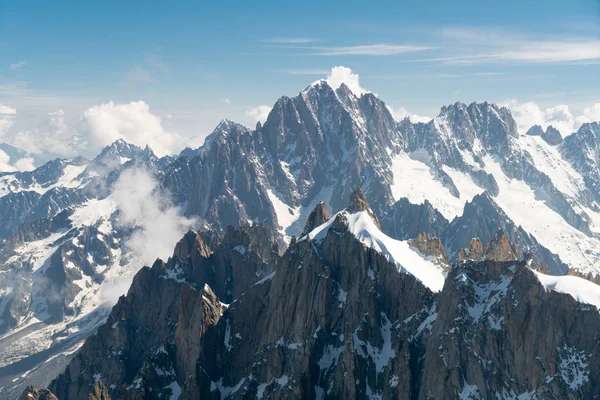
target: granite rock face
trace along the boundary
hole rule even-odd
[[[329,220],[325,233],[306,235],[292,242],[282,257],[265,243],[275,241],[250,228],[229,229],[224,238],[190,232],[179,242],[173,258],[140,270],[129,291],[113,309],[106,324],[87,341],[64,373],[48,388],[61,399],[143,399],[166,398],[194,399],[291,398],[364,398],[433,399],[534,397],[542,399],[574,399],[595,398],[600,392],[600,345],[594,333],[600,329],[600,314],[595,306],[578,302],[569,295],[546,288],[529,266],[534,261],[529,253],[520,261],[515,246],[499,231],[483,250],[480,241],[472,240],[470,254],[481,253],[477,260],[467,260],[450,268],[442,291],[435,293],[376,250],[361,243],[349,229],[349,209]],[[427,235],[421,235],[413,245],[428,247]],[[248,269],[255,276],[251,280],[242,269]],[[367,203],[355,210],[371,210]]]
[[[484,258],[488,260],[501,261],[513,261],[520,258],[519,252],[516,246],[510,242],[506,234],[502,231],[498,231],[486,246],[483,252]]]
[[[19,398],[19,400],[58,400],[58,398],[47,389],[39,389],[31,387],[28,387],[22,394]]]
[[[568,267],[562,262],[557,254],[553,253],[543,246],[531,235],[526,232],[522,227],[515,224],[498,205],[489,193],[485,192],[476,196],[465,205],[463,215],[456,218],[450,223],[441,236],[444,245],[450,262],[461,261],[465,259],[480,259],[483,255],[483,247],[480,252],[476,250],[475,256],[461,249],[470,248],[470,243],[473,238],[478,238],[481,243],[489,243],[497,232],[502,231],[513,244],[519,249],[530,252],[539,263],[547,265],[552,274],[559,275],[566,273]]]
[[[458,265],[449,274],[444,287],[438,298],[437,317],[428,340],[419,399],[475,398],[490,399],[498,395],[502,398],[576,399],[595,399],[600,395],[600,362],[598,358],[599,342],[588,331],[600,325],[600,316],[596,309],[580,303],[570,296],[545,289],[530,269],[522,262],[503,262],[488,260],[481,262],[469,261]]]
[[[449,221],[436,209],[432,205],[427,199],[421,204],[413,204],[407,198],[403,198],[393,204],[385,215],[381,219],[381,225],[383,230],[395,238],[402,240],[414,238],[422,232],[426,232],[430,235],[437,237],[442,237],[442,235],[449,225]]]
[[[460,249],[458,256],[458,261],[461,262],[468,260],[481,260],[483,257],[483,247],[480,238],[472,238],[469,242],[468,247]]]
[[[201,235],[189,231],[176,247],[174,256],[166,263],[158,259],[151,268],[145,267],[137,274],[127,295],[120,298],[104,325],[84,345],[62,375],[52,382],[50,389],[61,399],[86,399],[93,385],[102,382],[102,386],[93,386],[93,399],[124,398],[131,399],[144,398],[149,392],[169,398],[182,390],[195,399],[199,391],[196,364],[202,349],[201,339],[210,326],[216,325],[228,306],[219,300],[207,282],[217,288],[221,299],[225,300],[239,297],[267,271],[272,270],[279,256],[268,251],[268,259],[263,259],[258,244],[265,240],[273,242],[273,237],[259,235],[260,226],[243,230],[230,229],[221,242],[209,247]]]
[[[308,233],[325,222],[329,219],[329,213],[324,202],[319,202],[315,209],[310,213],[307,220],[303,231],[303,235]]]
[[[409,240],[408,243],[412,246],[416,248],[421,254],[439,259],[442,263],[447,264],[448,261],[446,256],[445,251],[440,239],[436,237],[428,238],[426,233],[422,232],[414,239]]]
[[[352,213],[358,213],[356,212],[366,211],[379,229],[381,229],[380,225],[379,220],[376,215],[371,208],[363,192],[360,187],[357,187],[352,193],[350,197],[350,202],[347,210]]]
[[[560,144],[563,140],[563,138],[561,134],[557,129],[552,126],[548,126],[546,130],[541,136],[548,144],[555,146]]]

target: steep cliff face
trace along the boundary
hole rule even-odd
[[[426,233],[422,232],[414,239],[409,240],[408,243],[412,246],[416,248],[421,254],[428,256],[433,257],[439,260],[446,265],[448,261],[445,252],[444,248],[439,238],[435,237],[428,238]]]
[[[312,230],[326,222],[329,218],[329,213],[324,202],[320,202],[317,206],[309,215],[307,220],[303,231],[303,235],[305,235],[312,231]]]
[[[530,252],[521,260],[514,245],[499,231],[483,250],[480,241],[471,241],[472,258],[446,269],[422,252],[416,243],[398,241],[382,234],[362,193],[355,191],[349,206],[292,243],[282,257],[269,246],[275,239],[262,234],[259,226],[228,230],[224,237],[189,232],[176,247],[174,257],[139,271],[127,296],[114,307],[106,324],[86,343],[64,373],[49,388],[60,399],[143,399],[168,398],[192,399],[291,398],[505,399],[516,398],[567,399],[597,398],[600,393],[600,345],[595,334],[600,328],[600,287],[579,277],[550,277],[529,268],[533,261]],[[424,234],[418,240],[421,246],[430,247]]]
[[[143,398],[150,393],[154,396],[173,396],[184,390],[188,393],[197,393],[196,362],[201,351],[200,341],[208,327],[217,323],[228,305],[219,301],[207,282],[211,282],[217,288],[222,299],[237,297],[267,271],[272,270],[279,256],[276,252],[266,251],[260,246],[265,240],[272,244],[272,236],[258,235],[261,227],[229,229],[223,239],[207,241],[207,236],[189,232],[177,245],[173,256],[167,263],[157,260],[151,268],[145,267],[137,274],[127,295],[120,298],[104,325],[84,345],[63,374],[51,384],[50,388],[60,399],[86,399],[94,384],[102,382],[103,387],[93,387],[99,400],[105,392],[114,398]]]
[[[415,391],[422,351],[422,333],[418,329],[428,317],[433,303],[433,293],[410,274],[403,274],[381,254],[359,242],[351,232],[343,216],[338,215],[323,238],[311,240],[310,235],[291,245],[270,279],[254,286],[232,304],[219,323],[207,335],[208,342],[199,362],[199,368],[206,373],[200,385],[206,398],[242,397],[277,398],[291,397],[312,398],[364,398],[371,395],[407,398]],[[397,296],[398,290],[406,295]]]
[[[599,344],[595,333],[600,323],[600,315],[597,307],[579,303],[569,294],[559,293],[542,284],[545,276],[531,270],[522,262],[504,262],[488,260],[483,262],[467,262],[457,265],[449,274],[444,287],[438,298],[437,317],[428,340],[419,399],[483,398],[589,399],[600,396],[600,362],[598,358]],[[582,280],[581,283],[597,286]]]
[[[430,235],[440,238],[449,225],[449,221],[437,210],[432,205],[427,199],[421,204],[413,204],[407,198],[403,198],[393,204],[385,215],[381,220],[382,229],[395,238],[402,240],[414,238],[422,232],[426,232]]]

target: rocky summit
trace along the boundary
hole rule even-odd
[[[509,109],[489,102],[444,105],[437,116],[426,123],[396,120],[382,98],[372,93],[354,93],[348,85],[319,80],[293,96],[279,97],[265,121],[251,128],[223,119],[199,148],[187,148],[179,154],[159,157],[147,146],[139,147],[120,139],[105,147],[95,158],[54,159],[29,172],[0,172],[0,387],[0,398],[118,399],[275,398],[502,398],[596,398],[598,394],[598,362],[594,345],[600,274],[600,124],[589,121],[567,136],[548,125],[521,132]]]

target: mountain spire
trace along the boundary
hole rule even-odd
[[[350,197],[350,201],[346,211],[354,213],[365,211],[369,214],[372,219],[379,229],[381,229],[379,221],[377,217],[370,207],[370,206],[361,188],[360,187],[356,187]]]
[[[329,214],[326,207],[325,203],[322,201],[317,204],[317,205],[313,211],[310,214],[307,219],[303,233],[303,235],[307,234],[317,227],[326,222],[329,218]]]
[[[513,261],[519,259],[520,255],[518,250],[514,244],[510,242],[505,232],[500,229],[487,244],[484,251],[484,258],[497,261]]]

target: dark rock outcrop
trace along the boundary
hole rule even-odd
[[[309,215],[307,220],[303,231],[303,235],[307,234],[317,227],[325,222],[329,219],[329,214],[326,207],[325,203],[320,201],[312,212]]]
[[[464,206],[463,215],[456,218],[450,223],[441,237],[450,263],[460,260],[482,258],[467,254],[458,255],[462,249],[466,247],[473,238],[479,238],[481,243],[489,243],[498,231],[503,231],[510,242],[515,244],[518,249],[532,253],[535,259],[539,262],[547,265],[552,274],[561,275],[567,271],[567,266],[560,259],[558,255],[553,253],[538,243],[534,237],[523,230],[522,226],[516,226],[487,192],[476,196]]]
[[[438,298],[437,317],[428,340],[419,399],[494,398],[500,392],[511,398],[576,399],[596,399],[600,391],[600,362],[597,357],[600,345],[594,336],[585,333],[600,328],[600,315],[595,308],[579,303],[571,295],[554,292],[543,287],[532,271],[521,262],[502,262],[487,260],[483,262],[464,262],[452,269]]]
[[[539,125],[533,125],[526,133],[526,135],[533,136],[541,136],[545,133],[544,132],[543,128]]]
[[[60,400],[52,393],[46,389],[39,389],[32,387],[27,387],[18,400]]]
[[[88,396],[88,400],[111,400],[111,397],[108,390],[101,381],[99,381],[95,383],[94,382],[91,393]]]
[[[483,259],[483,246],[479,238],[472,238],[469,242],[468,247],[460,249],[458,256],[458,261],[461,262],[468,260],[475,260],[475,261]]]
[[[383,231],[390,236],[400,240],[405,240],[416,237],[422,232],[426,232],[431,236],[441,237],[450,222],[426,200],[421,204],[413,204],[406,198],[402,198],[391,206],[391,207],[380,219],[381,226]]]
[[[366,211],[372,219],[377,227],[381,229],[379,221],[377,217],[371,208],[361,188],[357,187],[352,193],[350,197],[349,206],[346,208],[348,212],[354,213],[359,212]]]
[[[483,255],[486,260],[503,261],[513,261],[520,258],[519,252],[516,246],[512,243],[511,243],[506,235],[503,231],[498,231],[494,236],[487,244],[484,250]]]
[[[422,232],[414,239],[408,240],[409,244],[418,250],[421,254],[439,259],[442,263],[446,264],[447,260],[444,248],[439,238],[436,237],[428,238],[426,233]]]
[[[555,128],[552,125],[548,126],[546,130],[541,136],[548,144],[555,146],[560,144],[563,140],[561,133]]]

